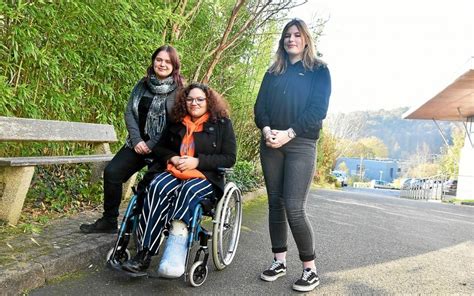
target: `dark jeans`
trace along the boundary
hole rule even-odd
[[[315,257],[313,231],[309,221],[306,216],[305,207],[310,185],[313,178],[315,167],[316,145],[316,141],[306,138],[302,138],[296,137],[285,145],[277,149],[267,147],[262,139],[260,146],[260,156],[268,195],[269,209],[269,227],[272,246],[272,250],[275,254],[287,251],[288,223],[290,228],[299,252],[299,256],[302,261],[312,261]]]
[[[114,157],[106,167],[104,171],[104,217],[112,219],[116,219],[119,215],[119,207],[121,202],[122,192],[122,186],[132,175],[140,170],[147,165],[146,159],[151,157],[151,155],[140,155],[133,150],[125,146],[123,146],[116,154]]]

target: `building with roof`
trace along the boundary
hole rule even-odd
[[[335,168],[340,170],[343,163],[346,166],[348,175],[355,176],[359,176],[363,179],[368,180],[380,180],[388,182],[393,182],[394,179],[398,178],[400,170],[398,162],[392,159],[371,159],[363,158],[343,157],[339,157],[336,162]]]
[[[403,116],[404,119],[417,119],[432,120],[437,126],[437,121],[453,121],[462,122],[465,132],[465,141],[462,149],[459,163],[458,184],[456,197],[460,199],[474,199],[474,55],[468,61],[453,82],[449,84],[440,92],[420,105],[410,109]],[[440,129],[441,135],[447,145],[447,142],[443,134]]]

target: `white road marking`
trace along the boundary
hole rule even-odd
[[[368,204],[355,202],[351,201],[344,201],[338,200],[324,199],[327,201],[338,203],[354,205],[358,206],[362,206],[372,208],[378,209],[384,211],[385,211],[385,209],[380,207]]]

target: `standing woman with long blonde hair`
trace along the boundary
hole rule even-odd
[[[293,285],[293,289],[299,291],[311,291],[320,283],[315,264],[315,251],[313,231],[305,211],[306,203],[315,168],[316,144],[322,124],[322,120],[326,117],[331,89],[330,74],[326,64],[316,58],[316,50],[309,29],[302,20],[294,19],[285,25],[280,39],[275,61],[264,76],[254,109],[256,125],[262,130],[260,149],[261,162],[268,194],[269,212],[269,228],[273,257],[273,261],[269,268],[262,272],[261,279],[265,281],[273,281],[286,274],[287,235],[289,225],[298,250],[303,269],[301,276]]]

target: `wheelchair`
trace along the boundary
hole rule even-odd
[[[242,195],[240,189],[232,182],[226,182],[223,195],[213,200],[203,199],[194,210],[192,222],[188,227],[189,232],[187,245],[188,249],[186,254],[184,280],[194,287],[201,286],[207,278],[208,274],[207,262],[209,258],[208,240],[211,240],[211,255],[214,266],[218,270],[222,270],[231,263],[235,255],[239,241],[242,218]],[[142,277],[149,276],[147,272],[139,273],[130,273],[121,269],[122,263],[132,258],[128,246],[130,239],[134,240],[136,249],[138,245],[136,233],[141,207],[138,195],[135,191],[124,214],[114,247],[109,250],[106,258],[108,267],[134,277]],[[212,232],[205,229],[201,224],[205,216],[212,218]],[[218,171],[223,178],[233,170],[221,167]],[[199,249],[191,260],[193,246],[199,244]],[[168,233],[166,229],[160,240],[160,247]]]

